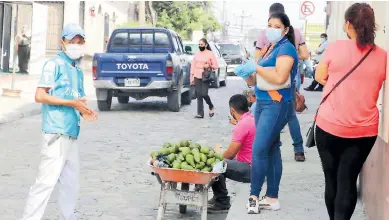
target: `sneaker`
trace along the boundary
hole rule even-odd
[[[215,203],[216,199],[215,197],[212,197],[212,199],[208,200],[208,205],[213,205]]]
[[[207,212],[212,214],[213,213],[228,213],[229,210],[231,206],[230,203],[222,204],[218,202],[215,201],[214,204],[208,204]]]
[[[295,153],[295,161],[300,162],[304,162],[306,160],[304,152],[298,152],[300,153]]]
[[[265,197],[263,197],[262,200],[258,201],[259,207],[260,209],[271,210],[275,211],[280,210],[280,204],[278,200],[274,203],[271,203],[267,201]]]
[[[247,213],[250,214],[258,214],[260,213],[259,202],[259,201],[252,198],[249,198],[249,200],[246,206],[247,209]]]

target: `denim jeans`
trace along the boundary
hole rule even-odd
[[[250,164],[242,162],[240,162],[236,160],[224,160],[227,164],[227,169],[225,173],[219,176],[219,180],[218,181],[213,183],[212,188],[216,202],[218,202],[223,203],[227,201],[229,204],[230,199],[226,185],[226,178],[229,179],[239,182],[248,183],[250,183],[250,176],[251,168]]]
[[[291,105],[291,114],[289,115],[288,122],[289,131],[293,141],[294,151],[296,153],[300,153],[304,152],[303,142],[303,138],[301,132],[301,130],[298,118],[296,113],[295,108],[296,103],[295,102],[296,92],[293,86],[292,89],[292,99],[290,103]]]
[[[313,77],[313,68],[312,61],[309,59],[303,61],[305,66],[306,75],[309,77]]]
[[[253,145],[251,179],[251,195],[259,197],[265,178],[266,176],[267,184],[267,189],[266,196],[273,198],[278,198],[279,186],[282,173],[282,161],[280,149],[281,144],[280,137],[281,130],[286,124],[291,113],[291,106],[290,102],[283,101],[279,102],[273,101],[257,100],[256,105],[255,121],[256,125],[256,133]]]

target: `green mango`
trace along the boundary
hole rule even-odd
[[[185,140],[182,140],[180,143],[180,147],[189,147],[190,144],[189,141]]]
[[[202,147],[199,143],[195,143],[195,144],[197,148],[201,148]]]
[[[192,153],[194,157],[195,162],[198,163],[201,161],[201,158],[199,150],[196,148],[194,149],[192,149]]]
[[[211,165],[212,170],[213,169],[216,163],[217,162],[213,162]]]
[[[201,147],[200,150],[201,153],[208,154],[210,151],[211,150],[207,147]]]
[[[209,158],[206,163],[209,167],[210,166],[213,165],[211,164],[215,162],[215,158]]]
[[[176,151],[175,147],[172,147],[168,148],[171,154],[176,152]]]
[[[213,152],[212,150],[208,152],[208,158],[211,158],[215,156],[214,150]]]
[[[173,154],[169,154],[167,158],[170,163],[172,162],[176,159],[176,155],[172,153]]]
[[[179,153],[177,157],[179,160],[184,161],[185,161],[185,158],[183,154],[181,153]]]
[[[186,156],[189,152],[190,154],[191,149],[188,147],[183,147],[179,148],[179,151],[183,154],[181,155]]]
[[[219,161],[223,161],[224,159],[223,155],[221,154],[217,154],[215,155],[218,160],[219,158]]]
[[[197,166],[196,165],[194,161],[194,156],[191,154],[187,154],[186,157],[186,162],[189,162],[187,163],[193,167]]]
[[[184,163],[181,163],[181,169],[186,170],[195,170],[195,168],[191,166],[186,163],[182,162]]]
[[[214,161],[216,162],[220,162],[221,160],[218,159],[218,158]]]
[[[150,156],[154,159],[158,156],[159,152],[155,151],[154,151],[150,153]]]
[[[205,163],[206,161],[207,163],[207,159],[208,159],[206,155],[203,153],[201,153],[200,156],[201,157],[201,161]]]
[[[204,168],[205,167],[205,163],[204,162],[201,162],[197,163],[195,168],[200,170]]]
[[[211,170],[211,168],[209,167],[205,167],[200,171],[206,172],[210,172]]]
[[[163,148],[167,148],[171,147],[171,144],[169,143],[164,143],[163,146]]]
[[[159,154],[164,155],[169,155],[170,153],[170,149],[168,148],[163,148],[159,150]]]
[[[173,168],[176,169],[181,169],[181,162],[177,161],[174,161],[172,165]]]

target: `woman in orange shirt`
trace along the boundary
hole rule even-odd
[[[362,3],[355,3],[346,11],[344,29],[350,40],[339,40],[329,44],[317,69],[315,78],[321,84],[325,85],[323,94],[324,98],[336,84],[371,50],[366,59],[329,94],[328,98],[320,106],[316,121],[315,136],[318,150],[322,163],[325,179],[325,200],[330,220],[350,220],[355,208],[357,200],[357,193],[356,182],[361,169],[375,143],[378,134],[379,112],[376,105],[380,90],[386,77],[387,52],[375,45],[374,41],[376,28],[373,9],[368,4]]]
[[[214,116],[214,106],[208,94],[208,91],[210,83],[202,81],[203,73],[205,69],[210,68],[215,71],[218,67],[218,64],[216,58],[209,45],[207,40],[203,38],[199,42],[199,49],[200,51],[195,54],[192,61],[190,75],[191,73],[191,84],[196,86],[195,87],[197,98],[197,114],[194,118],[204,118],[204,109],[203,98],[208,105],[210,110],[209,114],[210,118]]]

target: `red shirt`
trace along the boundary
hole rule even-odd
[[[236,157],[237,161],[244,162],[251,164],[252,162],[252,147],[254,140],[256,131],[255,124],[255,120],[253,115],[249,112],[248,112],[243,115],[234,128],[232,136],[232,142],[236,142],[241,144],[241,147]]]

